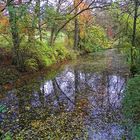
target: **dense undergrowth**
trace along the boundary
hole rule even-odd
[[[47,46],[47,44],[42,42],[38,42],[40,41],[36,42],[36,46],[31,46],[25,50],[28,50],[28,53],[23,50],[23,52],[25,52],[26,59],[25,57],[24,61],[25,59],[24,64],[26,70],[33,70],[37,71],[36,70],[50,66],[53,64],[57,63],[64,60],[74,59],[76,56],[72,50],[69,51],[64,47],[63,42],[59,42],[54,45],[56,46],[51,47]]]
[[[132,77],[128,80],[125,92],[125,96],[123,102],[123,112],[126,118],[125,123],[126,126],[128,131],[129,131],[129,135],[128,133],[130,139],[139,140],[140,140],[140,117],[139,119],[140,113],[140,54],[139,43],[139,39],[138,39],[140,36],[139,32],[137,32],[136,41],[136,46],[134,47],[132,47],[131,36],[132,32],[131,27],[132,29],[132,21],[130,21],[129,24],[129,29],[127,30],[131,31],[126,34],[123,34],[123,38],[120,39],[117,47],[119,48],[120,52],[124,54],[126,57],[126,61],[127,63],[130,67],[130,74]],[[133,56],[134,62],[132,65],[131,59],[131,55]],[[131,48],[133,48],[133,53],[131,53]]]
[[[126,121],[127,123],[128,130],[130,130],[130,136],[132,136],[132,139],[137,140],[139,140],[140,138],[140,116],[139,118],[140,114],[140,76],[136,76],[136,77],[129,79],[126,90],[125,91],[125,95],[123,103],[123,110],[125,115],[127,119]]]
[[[56,42],[54,46],[52,47],[49,46],[46,42],[40,41],[35,41],[33,44],[31,41],[31,43],[25,40],[24,39],[21,43],[19,50],[21,64],[21,68],[19,68],[23,71],[27,71],[31,72],[40,70],[41,69],[46,68],[54,64],[61,62],[61,61],[75,59],[77,54],[71,49],[68,50],[64,45],[64,42],[60,41]],[[6,58],[9,62],[9,60],[8,58],[5,57],[9,56],[12,56],[12,49],[10,41],[8,42],[1,38],[1,42],[0,47],[3,52],[0,55],[1,59],[1,63],[6,63]],[[11,64],[14,62],[10,62]],[[12,58],[10,59],[11,61],[12,59]]]
[[[104,29],[104,28],[98,25],[94,26],[93,26],[87,29],[87,32],[85,36],[83,38],[81,35],[81,39],[79,44],[80,44],[82,50],[88,53],[98,52],[111,47],[112,43],[112,41],[108,39],[108,38]]]
[[[140,35],[140,20],[138,17],[137,22],[135,38],[135,45],[131,45],[134,43],[132,43],[133,27],[133,17],[132,17],[128,15],[130,14],[126,13],[124,14],[120,17],[117,19],[116,17],[115,21],[116,23],[121,25],[122,26],[118,26],[117,32],[119,32],[119,35],[116,35],[116,40],[117,40],[115,44],[117,44],[116,47],[119,48],[122,53],[126,55],[128,65],[132,66],[131,67],[131,69],[130,69],[133,74],[138,73],[139,73],[140,69],[139,67],[140,65],[140,39],[139,41]],[[116,13],[120,14],[121,11],[119,10],[117,10]],[[131,59],[133,58],[133,65]],[[119,19],[119,23],[118,21]]]

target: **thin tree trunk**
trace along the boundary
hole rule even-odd
[[[53,25],[53,27],[51,29],[50,41],[49,45],[52,47],[54,44],[55,31],[55,25]]]
[[[39,24],[38,22],[39,26],[39,31],[40,41],[42,41],[42,37],[43,39],[42,34],[41,23],[41,19],[39,17]]]
[[[42,35],[41,22],[41,15],[40,17],[41,13],[40,4],[40,0],[38,0],[37,3],[37,14],[38,20],[38,24],[39,36],[41,42],[42,40]]]
[[[56,33],[56,29],[57,27],[55,23],[53,23],[53,25],[51,29],[50,43],[48,44],[52,47],[54,44],[57,36]],[[61,1],[63,0],[59,0],[57,4],[56,14],[57,13],[61,12],[60,11]]]
[[[79,29],[78,20],[79,19],[75,18],[75,24],[74,37],[74,48],[75,50],[78,49],[79,37]]]
[[[131,66],[133,66],[134,62],[133,49],[134,46],[135,48],[135,44],[136,32],[137,21],[138,11],[138,0],[134,0],[135,7],[134,11],[134,15],[133,28],[132,41],[131,54]]]
[[[75,17],[74,22],[74,48],[75,50],[78,49],[79,37],[79,28],[78,21],[78,17]],[[74,0],[74,7],[76,7],[75,10],[75,16],[78,12],[78,7],[75,6],[79,3],[76,3],[79,1]]]

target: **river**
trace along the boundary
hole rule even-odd
[[[114,49],[111,49],[104,52],[98,53],[94,55],[84,56],[75,61],[69,63],[62,66],[56,70],[52,72],[45,74],[41,74],[23,82],[24,84],[20,87],[15,87],[4,94],[0,100],[0,105],[3,110],[0,114],[0,127],[3,135],[6,134],[10,135],[12,139],[38,140],[42,139],[43,140],[73,140],[71,139],[78,140],[76,139],[85,140],[83,139],[92,140],[122,140],[123,138],[127,138],[127,131],[123,125],[124,117],[122,111],[122,100],[124,96],[124,91],[129,74],[128,66],[125,62],[124,56],[118,53],[118,51]]]

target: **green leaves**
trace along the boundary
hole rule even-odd
[[[5,105],[0,105],[0,113],[4,113],[7,112],[7,109]]]
[[[4,136],[3,140],[12,140],[12,137],[10,132],[7,132]]]
[[[81,42],[79,43],[83,45],[81,46],[84,46],[86,51],[89,52],[95,52],[101,50],[101,49],[110,47],[110,43],[106,36],[105,32],[103,28],[99,26],[92,26],[92,27],[88,29],[85,37],[85,42]]]
[[[53,64],[57,63],[66,59],[72,59],[74,56],[74,58],[76,57],[72,54],[75,52],[68,51],[64,46],[64,44],[61,40],[61,42],[56,42],[54,46],[53,47],[49,47],[46,42],[42,41],[36,41],[35,44],[35,46],[31,43],[24,42],[21,47],[20,50],[24,56],[24,65],[27,71],[36,71],[40,68],[42,68],[50,66]]]
[[[45,20],[47,20],[47,24],[49,27],[53,27],[54,25],[55,23],[56,25],[56,22],[55,18],[57,17],[58,19],[59,14],[57,13],[53,7],[48,7],[47,5],[45,13]]]
[[[37,71],[38,69],[38,65],[36,60],[32,58],[25,60],[24,64],[27,69],[28,70],[33,71]]]
[[[139,87],[140,83],[140,76],[133,78],[129,80],[125,93],[127,94],[125,94],[124,103],[124,111],[127,117],[134,119],[136,119],[134,120],[140,122],[140,118],[138,117],[140,114],[140,85]]]
[[[139,118],[140,114],[140,85],[139,87],[140,83],[140,76],[136,76],[138,77],[133,78],[128,81],[127,87],[125,93],[125,95],[123,103],[123,113],[124,113],[126,117],[128,122],[127,121],[127,126],[128,126],[130,130],[131,128],[131,134],[133,138],[133,139],[138,140],[140,139],[140,116]],[[131,127],[130,124],[130,120],[132,123]]]

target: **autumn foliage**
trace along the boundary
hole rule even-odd
[[[90,9],[88,10],[83,11],[80,15],[79,13],[78,18],[79,25],[80,37],[83,38],[84,38],[86,33],[86,28],[92,25],[93,21],[93,15],[91,10]],[[78,6],[78,3],[80,3],[77,9],[77,11],[82,11],[84,9],[88,8],[89,5],[87,3],[78,1],[76,2],[75,2]]]
[[[7,17],[2,15],[0,15],[0,32],[3,33],[7,33],[9,28],[9,21]]]

